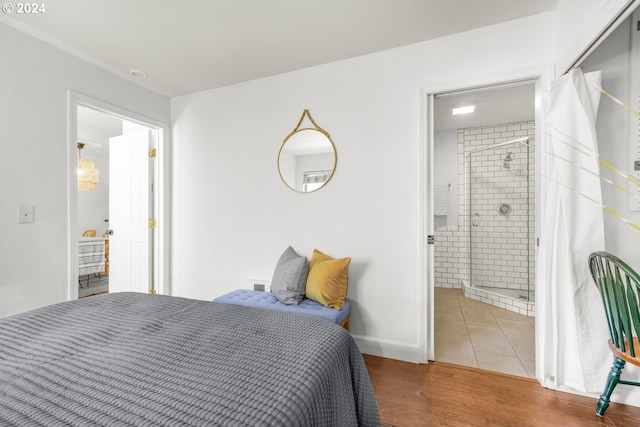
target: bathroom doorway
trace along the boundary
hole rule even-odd
[[[535,80],[437,94],[433,98],[433,139],[434,261],[433,265],[434,305],[434,360],[475,367],[528,377],[535,377],[534,313],[535,201]]]

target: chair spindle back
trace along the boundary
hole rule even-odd
[[[600,293],[606,313],[608,325],[611,337],[611,344],[623,352],[635,357],[640,354],[640,345],[637,339],[640,333],[640,277],[634,270],[621,260],[613,255],[605,252],[595,252],[589,256],[589,265],[593,279]]]

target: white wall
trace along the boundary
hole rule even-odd
[[[75,165],[68,165],[67,108],[67,90],[73,90],[168,124],[170,118],[168,98],[153,93],[14,29],[0,22],[0,57],[2,61],[0,68],[0,149],[0,233],[3,237],[0,243],[0,316],[6,315],[65,300],[70,280],[67,240],[70,233],[68,215],[68,173],[75,172]],[[19,202],[35,205],[35,222],[31,224],[16,224],[16,206]]]
[[[628,10],[632,10],[640,2],[635,0],[559,0],[555,13],[555,26],[554,31],[556,58],[556,72],[560,74],[564,73],[598,36],[617,15],[624,10],[626,6],[631,5]]]
[[[629,90],[631,78],[629,73],[630,57],[630,20],[627,20],[598,47],[583,63],[583,69],[587,71],[602,70],[602,87],[624,102],[629,103]],[[637,117],[607,97],[602,96],[596,124],[600,153],[621,169],[629,172],[633,171],[633,158],[628,154],[629,140],[628,126],[631,120],[637,123]],[[620,257],[640,272],[640,256],[637,249],[640,232],[612,215],[605,213],[605,229],[606,249]],[[627,196],[624,192],[602,182],[603,203],[634,223],[640,224],[640,212],[628,210]],[[602,174],[625,189],[630,184],[623,178],[602,167]]]
[[[174,178],[173,290],[176,295],[207,299],[244,286],[247,278],[270,278],[279,255],[289,245],[309,257],[315,247],[333,257],[352,256],[348,297],[353,301],[352,330],[364,352],[419,361],[421,307],[417,306],[421,289],[419,248],[426,243],[421,233],[419,165],[421,88],[468,77],[472,64],[474,77],[492,79],[523,73],[530,77],[552,61],[552,14],[544,14],[489,28],[223,88],[172,99],[174,150]],[[299,195],[283,185],[277,174],[276,158],[280,145],[306,107],[318,124],[330,133],[338,151],[338,166],[333,178],[321,191]]]

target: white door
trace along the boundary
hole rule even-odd
[[[148,292],[150,288],[150,231],[149,225],[150,213],[150,163],[149,152],[151,144],[151,131],[146,130],[110,138],[109,153],[109,227],[112,233],[109,237],[109,292],[133,291],[138,292]]]

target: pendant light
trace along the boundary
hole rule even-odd
[[[77,172],[78,176],[78,190],[85,190],[92,191],[99,182],[99,171],[95,167],[94,161],[81,157],[81,150],[85,147],[85,143],[78,143],[77,146],[79,151]]]

